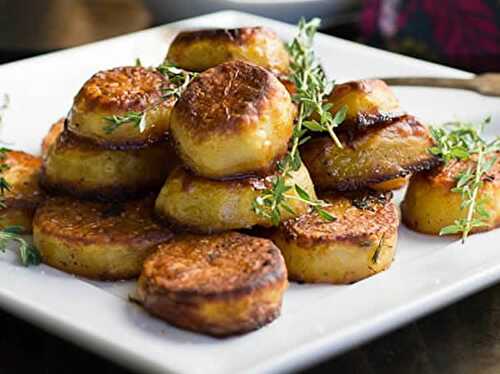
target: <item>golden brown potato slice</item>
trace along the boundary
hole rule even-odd
[[[48,133],[45,136],[42,141],[41,150],[42,159],[46,158],[49,152],[50,147],[55,144],[57,139],[64,129],[65,123],[65,118],[61,118],[51,126]]]
[[[387,121],[391,119],[403,115],[398,100],[388,85],[382,80],[358,80],[336,85],[332,93],[328,96],[327,101],[333,105],[331,110],[334,114],[345,105],[347,108],[346,119],[341,127],[353,127],[359,130],[371,125]]]
[[[5,207],[0,208],[0,229],[10,226],[19,226],[23,228],[23,232],[30,233],[32,229],[32,220],[36,208],[43,198],[43,194],[39,187],[38,182],[42,162],[40,158],[21,151],[8,151],[4,154],[4,158],[0,163],[7,164],[7,169],[2,172],[2,175],[10,186],[10,190],[5,191],[2,200]]]
[[[449,162],[447,166],[441,166],[428,172],[414,175],[411,179],[402,205],[402,217],[405,225],[416,231],[428,234],[438,235],[441,229],[454,223],[455,221],[466,217],[466,210],[461,208],[461,194],[450,190],[456,185],[456,180],[460,173],[471,167],[475,167],[476,161]],[[474,228],[471,232],[487,231],[500,226],[500,152],[497,152],[497,159],[491,170],[483,180],[484,186],[479,190],[478,200],[485,199],[485,209],[491,214],[485,226]]]
[[[219,178],[240,175],[260,173],[265,174],[274,169],[277,160],[287,152],[288,142],[291,136],[294,117],[296,110],[286,89],[273,75],[261,67],[239,61],[232,61],[207,70],[189,85],[175,106],[171,116],[171,134],[176,143],[180,156],[188,167],[198,175],[210,178]]]
[[[259,177],[219,181],[196,176],[180,167],[171,172],[157,199],[155,209],[157,214],[172,224],[188,231],[200,233],[209,233],[242,228],[249,228],[255,225],[259,225],[267,227],[272,225],[270,220],[255,213],[252,209],[252,205],[256,198],[262,194],[262,190],[270,187],[269,179]],[[315,197],[314,188],[306,168],[302,166],[298,171],[293,173],[286,183],[291,186],[298,183],[310,196]],[[293,210],[295,214],[282,210],[282,218],[286,219],[307,212],[309,206],[299,201],[288,198],[287,201]],[[296,191],[292,188],[288,193],[293,197],[297,197]]]
[[[156,144],[146,148],[131,150],[113,150],[105,149],[65,131],[64,131],[50,149],[48,154],[44,161],[41,178],[41,183],[45,189],[53,193],[63,193],[82,198],[107,200],[108,199],[117,200],[139,195],[152,190],[159,190],[170,170],[179,162],[172,147],[166,142]]]
[[[187,70],[200,72],[231,60],[240,60],[250,62],[263,67],[278,75],[287,75],[289,71],[289,56],[283,43],[273,31],[260,27],[248,27],[233,29],[219,29],[188,31],[179,33],[170,46],[166,60],[182,68]]]
[[[370,189],[381,192],[386,192],[391,191],[398,190],[406,186],[408,183],[410,176],[404,176],[406,177],[401,177],[385,181],[386,182],[377,183],[369,186]]]
[[[172,236],[171,232],[155,223],[152,218],[154,200],[150,197],[145,199],[121,203],[102,203],[82,201],[67,197],[54,197],[48,199],[37,209],[33,224],[33,235],[34,243],[41,255],[44,263],[66,272],[100,280],[113,280],[133,278],[139,275],[144,260],[155,249],[158,244],[169,240]]]
[[[175,101],[174,97],[163,99],[164,90],[173,86],[164,76],[155,70],[142,67],[120,67],[109,70],[98,72],[85,83],[76,96],[68,120],[68,129],[75,134],[92,140],[107,148],[139,148],[165,140],[168,130],[171,110]],[[112,130],[111,122],[105,119],[110,116],[122,116],[133,113],[137,113],[145,113],[142,133],[138,122],[129,121]]]
[[[332,205],[324,209],[337,218],[334,222],[326,221],[315,213],[311,213],[283,222],[272,237],[273,242],[279,247],[285,259],[290,280],[312,283],[324,283],[345,284],[354,282],[370,276],[388,268],[393,260],[396,247],[399,219],[396,205],[390,201],[390,196],[359,194],[354,196],[338,196],[330,195],[323,198]]]
[[[279,317],[283,295],[287,287],[287,272],[281,253],[270,240],[257,238],[234,232],[209,236],[184,236],[159,246],[157,251],[146,260],[138,284],[137,298],[149,312],[175,326],[201,333],[217,336],[224,336],[248,332],[259,328]]]
[[[357,134],[352,138],[347,134],[340,134],[340,139],[343,145],[342,149],[338,148],[329,137],[320,137],[312,139],[301,148],[301,154],[316,187],[325,190],[356,190],[370,185],[405,176],[412,172],[424,170],[436,165],[439,161],[427,150],[433,143],[427,127],[420,123],[413,116],[404,116],[387,125],[371,127]]]

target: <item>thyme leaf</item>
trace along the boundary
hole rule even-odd
[[[156,68],[156,69],[167,78],[175,87],[163,89],[164,98],[172,97],[179,98],[184,90],[185,90],[191,81],[196,78],[199,74],[195,72],[190,72],[179,68],[167,61],[162,64]]]
[[[497,160],[495,153],[500,151],[500,137],[496,137],[494,140],[488,141],[481,136],[485,126],[492,120],[488,117],[478,125],[461,122],[451,122],[440,128],[431,128],[431,134],[435,142],[435,146],[431,147],[429,151],[443,160],[443,162],[473,160],[475,165],[458,174],[455,187],[451,191],[461,194],[461,208],[466,210],[465,217],[457,220],[452,224],[441,229],[440,235],[453,234],[462,234],[462,244],[473,229],[487,225],[490,214],[486,208],[487,199],[479,196],[489,172]]]
[[[131,111],[121,115],[104,116],[103,119],[108,122],[103,129],[107,134],[111,134],[113,132],[118,128],[126,124],[130,124],[137,128],[141,129],[141,123],[144,122],[144,116],[145,118],[144,112],[139,112]]]
[[[0,230],[0,251],[5,253],[7,249],[11,243],[17,243],[17,248],[18,254],[22,264],[25,266],[39,265],[41,261],[41,256],[37,249],[30,243],[23,238],[21,234],[23,230],[23,228],[19,226],[10,226]]]
[[[342,145],[334,131],[335,128],[344,121],[347,111],[347,107],[343,106],[335,115],[331,113],[332,103],[325,103],[324,99],[332,90],[334,86],[334,81],[329,81],[322,67],[319,63],[315,55],[313,48],[313,42],[314,36],[321,22],[319,18],[315,18],[307,22],[302,18],[299,22],[298,26],[299,30],[297,36],[288,44],[287,48],[291,57],[291,74],[290,78],[296,87],[297,91],[293,98],[296,104],[302,107],[302,125],[308,130],[312,132],[327,132],[338,147],[342,149]]]

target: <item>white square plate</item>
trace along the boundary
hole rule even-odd
[[[127,294],[133,290],[134,282],[108,283],[91,282],[68,275],[45,266],[23,268],[12,253],[0,256],[0,303],[2,307],[70,340],[124,365],[147,372],[218,373],[255,372],[280,372],[305,366],[363,342],[488,285],[500,279],[500,230],[470,237],[465,245],[442,238],[419,235],[401,227],[396,260],[389,270],[353,285],[344,286],[291,284],[285,298],[281,317],[270,325],[247,335],[220,340],[179,330],[149,316],[139,307],[127,301]],[[40,141],[52,122],[67,113],[74,95],[85,80],[98,70],[130,64],[139,56],[146,65],[158,65],[165,56],[169,42],[178,30],[202,27],[233,27],[259,25],[271,26],[287,41],[295,34],[295,27],[263,18],[237,12],[220,12],[85,46],[0,66],[0,91],[10,94],[11,106],[6,115],[2,139],[12,143],[11,147],[39,154]],[[468,73],[381,51],[324,35],[317,35],[316,49],[328,73],[339,81],[367,77],[397,75],[431,75],[467,77]],[[490,114],[494,118],[489,134],[499,134],[500,99],[482,97],[470,92],[443,89],[397,88],[397,93],[404,108],[428,122],[437,123],[452,119],[479,120]]]

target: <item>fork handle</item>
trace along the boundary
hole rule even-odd
[[[384,81],[389,85],[425,86],[434,87],[452,88],[459,89],[465,89],[469,90],[478,91],[477,86],[473,83],[475,83],[474,78],[469,79],[453,78],[445,78],[423,77],[401,77],[393,78],[390,77],[386,78],[379,78]]]

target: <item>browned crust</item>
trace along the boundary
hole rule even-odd
[[[439,167],[422,174],[422,176],[432,183],[434,185],[444,186],[450,189],[456,186],[456,182],[457,178],[460,174],[468,169],[474,169],[477,165],[477,155],[473,155],[471,159],[464,161],[459,161],[453,160],[446,164],[443,164]],[[500,150],[495,153],[496,160],[489,172],[483,177],[483,183],[491,183],[496,186],[500,186]],[[486,159],[491,159],[493,155],[488,155]]]
[[[396,233],[399,223],[399,215],[397,207],[391,200],[392,194],[373,194],[373,192],[358,192],[354,194],[335,195],[331,194],[320,197],[332,205],[323,208],[337,219],[332,222],[325,220],[316,213],[309,213],[283,222],[279,228],[285,240],[298,242],[299,246],[313,248],[324,243],[341,242],[362,246],[366,242],[366,249],[371,248],[371,242],[373,238],[382,235],[392,236]],[[364,199],[363,205],[356,202],[360,199]]]
[[[34,224],[40,232],[68,243],[88,245],[102,243],[121,243],[140,246],[146,244],[151,247],[171,238],[173,233],[154,222],[152,215],[154,200],[150,195],[146,199],[131,201],[124,203],[109,203],[87,202],[65,197],[52,197],[43,202],[37,210],[34,219]]]
[[[120,67],[99,72],[92,76],[82,87],[75,98],[74,105],[83,111],[100,111],[112,113],[119,113],[131,111],[142,112],[162,101],[162,90],[173,86],[164,76],[155,70],[138,66],[130,67]]]
[[[342,123],[338,128],[337,132],[349,134],[351,137],[358,132],[362,132],[377,125],[382,125],[392,121],[397,120],[405,116],[400,110],[396,112],[384,113],[358,113],[354,119],[345,119]]]
[[[5,192],[2,199],[7,208],[33,210],[43,199],[43,193],[38,186],[37,181],[41,168],[42,162],[41,158],[32,155],[22,151],[9,151],[5,153],[5,159],[1,162],[8,165],[8,169],[2,174],[10,185],[10,190]],[[22,173],[24,178],[22,182],[17,180],[13,181],[10,176],[17,173]]]
[[[354,119],[347,119],[339,126],[338,131],[340,132],[344,131],[355,132],[364,130],[368,127],[395,119],[404,115],[403,111],[399,110],[398,111],[386,113],[382,113],[377,111],[358,113]],[[384,81],[375,79],[368,79],[366,80],[361,80],[351,81],[336,85],[334,89],[330,94],[327,100],[335,102],[335,98],[344,96],[352,91],[356,91],[369,94],[376,89],[391,90]]]
[[[397,173],[376,176],[363,179],[346,179],[336,184],[335,190],[342,192],[347,191],[356,191],[367,187],[370,185],[383,182],[400,177],[405,177],[411,174],[426,171],[432,169],[441,163],[440,159],[436,157],[430,157],[429,159],[418,162],[414,164],[404,166],[404,169]],[[333,188],[326,188],[322,190],[328,190]]]
[[[362,130],[356,131],[345,131],[338,134],[340,141],[344,147],[356,149],[370,135],[389,127],[398,136],[402,138],[410,136],[416,136],[428,139],[430,147],[432,145],[432,141],[425,126],[417,120],[414,116],[409,115],[406,115],[392,119],[388,122],[368,127]],[[353,191],[366,188],[370,185],[401,177],[404,177],[410,174],[429,170],[439,165],[441,162],[439,158],[434,156],[429,152],[426,158],[411,164],[401,165],[397,173],[391,173],[375,175],[365,178],[346,178],[327,188],[317,187],[320,189],[326,190],[349,191]],[[334,146],[327,137],[323,136],[312,140],[304,146],[307,151],[303,152],[303,158],[307,166],[309,160],[313,160],[320,157],[325,147]],[[310,151],[310,155],[305,154]],[[310,176],[314,177],[313,172]]]
[[[258,299],[251,307],[253,309],[247,318],[241,318],[231,324],[210,323],[207,319],[201,316],[197,310],[197,306],[201,305],[205,300],[205,298],[193,298],[188,301],[180,300],[174,295],[167,293],[157,297],[147,297],[142,303],[150,313],[162,319],[175,326],[195,332],[199,332],[219,338],[223,338],[247,333],[258,329],[275,320],[280,315],[281,303],[277,306],[264,304],[258,305],[260,296],[277,288],[284,291],[287,287],[288,283],[287,279],[282,279],[275,284],[270,284],[259,289],[244,295],[243,297]]]
[[[286,269],[280,251],[270,240],[252,237],[236,232],[228,232],[214,235],[186,235],[175,238],[170,242],[159,245],[157,251],[145,261],[143,272],[149,291],[160,292],[173,292],[182,300],[201,296],[211,299],[226,299],[245,294],[286,277]],[[189,269],[197,269],[195,273],[190,273]]]
[[[265,37],[278,38],[276,33],[269,29],[261,27],[242,27],[244,28],[224,29],[207,29],[195,30],[180,32],[175,38],[172,44],[190,44],[202,41],[216,41],[231,42],[238,45],[243,45],[247,43],[247,41],[252,39],[257,35],[265,35]]]
[[[170,244],[164,243],[145,261],[142,275],[139,281],[139,292],[143,305],[152,313],[175,325],[195,331],[199,331],[216,336],[225,336],[247,332],[256,329],[273,320],[279,315],[280,305],[262,303],[260,298],[268,292],[283,292],[287,285],[287,274],[285,264],[279,250],[270,240],[252,237],[235,232],[227,232],[222,234],[207,236],[186,235],[176,238]],[[246,299],[246,311],[225,326],[210,321],[200,315],[198,308],[206,302],[237,302]]]
[[[207,133],[212,133],[228,134],[241,131],[248,126],[252,126],[265,107],[269,105],[270,98],[278,91],[284,91],[279,82],[270,72],[256,65],[241,61],[231,61],[207,70],[189,85],[175,106],[172,115],[172,121],[180,122],[185,130],[190,132],[191,136],[195,139],[203,140]]]
[[[63,117],[56,122],[52,124],[48,133],[44,137],[42,141],[41,150],[42,158],[46,157],[48,153],[49,149],[56,141],[59,136],[63,131],[65,127],[65,118]]]
[[[59,196],[73,196],[84,200],[105,202],[114,201],[124,201],[142,197],[152,192],[158,192],[161,187],[157,183],[153,183],[133,186],[115,185],[111,187],[104,187],[92,189],[87,189],[83,190],[78,182],[73,183],[60,181],[56,184],[51,182],[47,176],[44,168],[42,166],[42,171],[40,175],[39,183],[43,190],[49,194]]]

